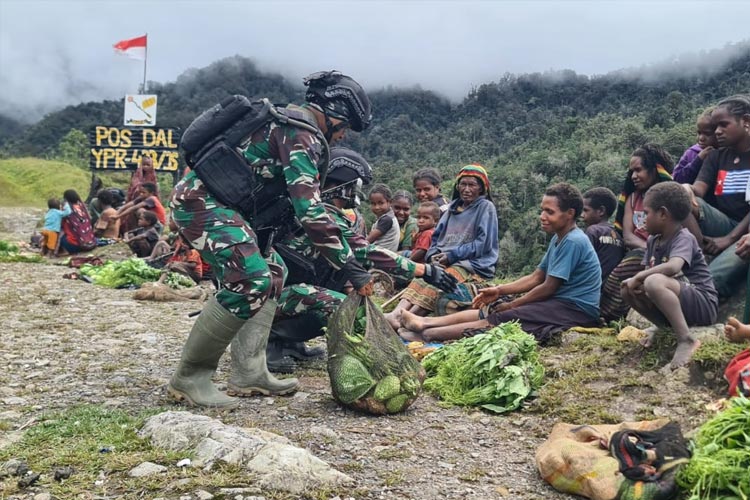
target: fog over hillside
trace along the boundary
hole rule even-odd
[[[71,104],[120,98],[135,91],[142,78],[143,64],[114,54],[111,45],[120,40],[149,33],[148,79],[164,83],[174,80],[188,69],[208,66],[211,62],[236,54],[253,59],[262,70],[277,72],[295,82],[314,70],[337,68],[354,76],[369,89],[416,86],[433,90],[457,101],[478,85],[499,79],[505,73],[553,72],[568,69],[587,75],[599,75],[626,68],[624,75],[643,75],[642,66],[665,61],[677,61],[676,72],[685,74],[719,67],[723,61],[702,57],[700,53],[738,42],[747,31],[731,29],[713,31],[711,37],[697,35],[706,31],[705,21],[708,11],[728,13],[731,19],[750,19],[750,2],[640,2],[636,1],[588,2],[457,2],[376,0],[365,2],[327,1],[310,2],[276,1],[241,2],[222,0],[209,3],[153,1],[97,2],[95,10],[87,0],[2,0],[0,8],[0,113],[29,124],[45,114]]]

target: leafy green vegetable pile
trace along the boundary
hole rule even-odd
[[[480,406],[487,410],[498,413],[511,411],[519,407],[524,399],[541,386],[545,370],[539,361],[536,339],[522,330],[518,323],[512,322],[500,325],[488,331],[445,346],[428,355],[422,362],[428,376],[424,383],[425,389],[433,393],[449,404],[464,406]]]
[[[9,242],[0,239],[0,263],[27,262],[32,262],[30,263],[41,262],[45,259],[39,255],[21,255],[19,252],[19,247]]]
[[[96,266],[85,264],[81,266],[80,273],[84,276],[91,278],[93,283],[99,285],[111,288],[120,288],[132,285],[139,286],[146,282],[157,281],[161,274],[161,270],[150,267],[143,259],[132,257],[126,260],[118,262],[108,261],[102,266]],[[190,278],[176,273],[170,273],[164,282],[173,288],[186,288],[191,287],[195,284]]]
[[[689,491],[690,495],[689,500],[711,499],[730,500],[748,500],[750,496],[750,445],[750,398],[738,397],[730,400],[730,406],[700,427],[694,441],[693,456],[688,464],[679,471],[677,481],[679,486]]]

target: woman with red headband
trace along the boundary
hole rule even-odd
[[[460,170],[455,181],[452,199],[448,209],[444,212],[433,234],[431,246],[425,257],[425,261],[441,265],[460,282],[481,282],[494,277],[499,250],[497,213],[490,194],[490,183],[486,170],[478,165],[467,165]],[[414,279],[404,293],[403,297],[394,311],[386,316],[394,329],[399,329],[401,311],[406,310],[421,316],[436,310],[437,300],[442,292],[420,279]]]

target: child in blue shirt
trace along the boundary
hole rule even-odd
[[[48,210],[44,217],[44,226],[41,232],[42,237],[41,248],[42,255],[45,255],[56,250],[59,234],[61,230],[62,219],[71,214],[71,207],[66,203],[63,209],[60,209],[60,201],[52,197],[48,201]]]
[[[599,299],[601,283],[601,270],[598,258],[588,237],[575,224],[582,211],[583,200],[579,190],[566,182],[548,187],[542,201],[540,218],[542,229],[547,233],[553,235],[546,254],[537,268],[533,273],[510,283],[482,289],[473,301],[473,309],[446,316],[423,318],[403,310],[401,320],[403,327],[414,335],[407,340],[446,340],[460,338],[466,332],[482,331],[502,323],[515,320],[519,321],[523,330],[533,335],[541,343],[545,343],[555,334],[576,326],[597,326],[599,316]],[[488,307],[503,296],[525,294],[507,302],[498,302],[489,312]],[[398,331],[404,339],[406,332]]]

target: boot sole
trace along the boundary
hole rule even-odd
[[[242,397],[250,397],[254,395],[275,396],[283,396],[294,392],[298,390],[299,386],[294,387],[283,391],[274,391],[257,387],[253,387],[241,388],[228,384],[226,393],[231,396]]]
[[[215,408],[222,409],[233,409],[239,407],[239,401],[231,402],[224,405],[219,405],[215,404],[211,405],[202,405],[197,403],[193,400],[185,393],[177,390],[170,386],[167,386],[167,391],[170,396],[178,402],[184,403],[191,407]],[[229,393],[227,390],[227,394],[230,395]]]

